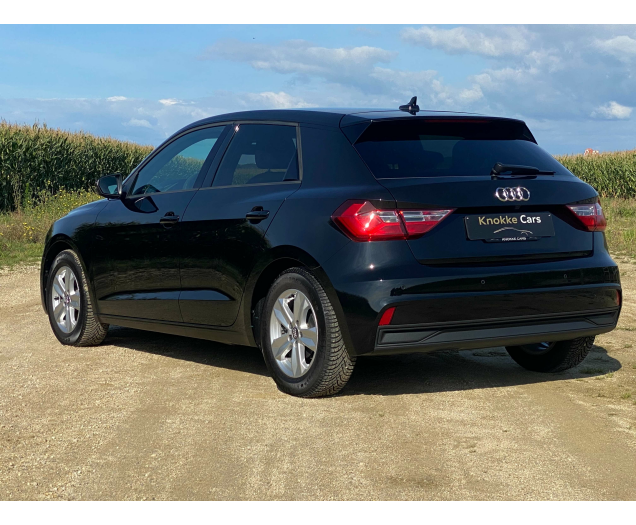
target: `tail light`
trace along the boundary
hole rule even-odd
[[[591,232],[598,231],[604,231],[607,225],[600,202],[589,204],[581,204],[569,205],[567,206],[579,220],[586,229]]]
[[[390,325],[391,322],[395,311],[396,307],[389,307],[383,314],[379,322],[379,326],[383,326]]]
[[[417,238],[432,229],[451,213],[454,209],[436,210],[378,210],[374,205],[367,201],[347,201],[333,214],[332,218],[351,239],[360,242],[369,241],[405,239]]]

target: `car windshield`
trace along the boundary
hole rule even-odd
[[[548,153],[538,146],[524,123],[512,120],[464,119],[442,120],[419,119],[410,121],[373,122],[363,133],[354,146],[377,179],[392,178],[414,178],[453,176],[489,176],[494,165],[498,162],[508,165],[532,166],[543,172],[554,172],[558,174],[570,174],[567,170]]]

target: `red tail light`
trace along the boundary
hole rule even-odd
[[[385,326],[390,324],[392,320],[396,307],[390,307],[383,313],[379,322],[379,326]]]
[[[332,218],[352,240],[361,242],[370,241],[404,239],[416,238],[431,230],[453,211],[453,209],[437,210],[379,210],[368,201],[347,201],[335,212]]]
[[[588,231],[594,232],[595,231],[604,231],[606,228],[606,222],[601,205],[597,202],[592,204],[583,204],[569,205],[567,206],[574,214]]]

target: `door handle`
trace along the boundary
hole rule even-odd
[[[159,221],[164,227],[169,228],[173,226],[175,224],[180,220],[180,217],[174,214],[174,212],[168,212]]]
[[[261,221],[268,218],[269,214],[269,210],[264,210],[259,206],[254,208],[246,214],[246,218],[251,222],[256,222]]]

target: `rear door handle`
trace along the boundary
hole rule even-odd
[[[179,222],[180,218],[179,216],[175,215],[174,216],[174,212],[168,212],[159,221],[164,227],[169,228],[171,227],[178,222]]]
[[[257,207],[252,210],[246,214],[246,218],[251,221],[261,221],[268,218],[269,214],[269,210],[263,210],[262,207]]]

